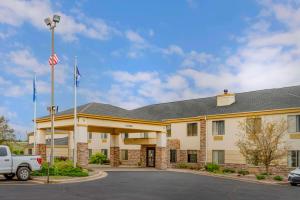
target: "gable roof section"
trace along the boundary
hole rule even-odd
[[[262,90],[240,93],[236,93],[236,101],[233,105],[218,107],[217,108],[216,97],[211,97],[194,99],[172,102],[150,105],[135,109],[129,110],[107,104],[97,103],[91,103],[79,106],[77,108],[78,113],[95,115],[116,117],[134,119],[138,119],[156,121],[160,121],[168,119],[184,118],[208,115],[226,114],[233,113],[248,112],[268,110],[294,108],[300,108],[300,86],[288,87]],[[57,113],[57,115],[73,114],[73,108]]]

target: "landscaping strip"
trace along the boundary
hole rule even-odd
[[[50,183],[53,184],[58,184],[73,183],[84,182],[96,180],[103,178],[105,178],[107,175],[107,173],[103,171],[97,171],[94,175],[83,177],[67,177],[69,178],[62,177],[56,178],[54,177],[50,177]],[[39,183],[47,184],[47,177],[43,176],[44,177],[35,177],[34,176],[33,181]]]
[[[221,178],[235,180],[247,182],[254,183],[262,184],[277,185],[283,185],[288,184],[288,181],[282,181],[278,182],[265,180],[259,180],[251,179],[241,176],[232,176],[221,174],[210,173],[203,171],[190,170],[186,169],[180,169],[170,168],[166,170],[168,171],[184,173],[190,173],[200,175],[216,177]]]

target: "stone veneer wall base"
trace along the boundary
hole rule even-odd
[[[163,170],[167,168],[167,154],[166,149],[168,148],[164,147],[156,147],[155,163],[155,167],[158,169],[162,169]]]
[[[89,152],[88,149],[88,143],[77,143],[77,164],[79,167],[86,168],[88,165]]]
[[[120,148],[118,147],[110,147],[110,166],[113,167],[118,167],[120,164]]]

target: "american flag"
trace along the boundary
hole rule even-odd
[[[56,54],[52,54],[54,55],[50,56],[49,61],[48,61],[51,66],[54,65],[56,65],[57,64],[59,60]]]

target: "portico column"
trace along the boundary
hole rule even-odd
[[[77,156],[75,156],[75,159],[77,159],[77,165],[81,167],[86,168],[88,165],[89,154],[88,149],[88,127],[86,126],[77,126],[76,137],[75,135],[76,140],[77,148],[76,154],[77,152]]]
[[[47,130],[37,129],[36,136],[36,151],[35,149],[36,155],[40,155],[42,157],[43,161],[47,161],[46,146],[46,131]]]
[[[166,169],[167,167],[167,154],[166,150],[167,140],[166,133],[164,132],[157,132],[156,135],[157,140],[156,145],[155,165],[155,167],[158,169]]]
[[[118,167],[120,163],[120,156],[119,139],[119,134],[111,134],[110,137],[111,137],[110,140],[110,163],[111,167]]]

